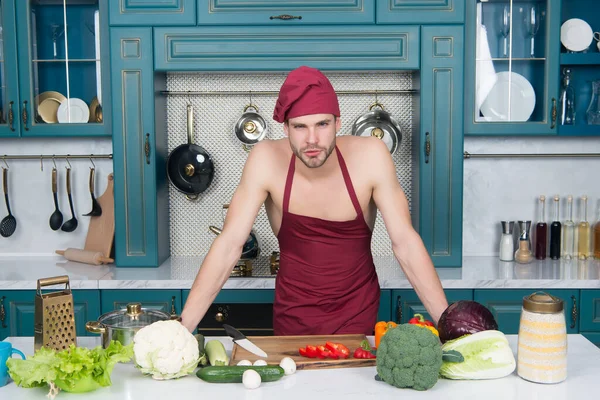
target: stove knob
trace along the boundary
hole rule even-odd
[[[227,319],[226,318],[223,313],[219,312],[215,315],[215,320],[218,322],[223,322]]]

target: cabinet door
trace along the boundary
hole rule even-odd
[[[600,332],[600,290],[581,290],[580,319],[580,324],[579,329],[583,332]]]
[[[560,33],[561,20],[560,16],[561,0],[544,0],[525,2],[510,0],[483,2],[476,0],[467,0],[466,22],[465,93],[465,134],[482,135],[555,135],[557,131]]]
[[[19,71],[20,101],[18,108],[21,125],[21,135],[50,137],[61,136],[110,136],[110,110],[105,110],[111,103],[108,79],[108,47],[107,0],[91,0],[83,2],[57,2],[53,0],[23,0],[16,2],[17,20],[21,20],[17,33]]]
[[[34,336],[35,299],[36,293],[34,290],[16,290],[14,291],[5,291],[0,296],[3,300],[6,315],[4,332],[1,336]],[[96,320],[100,314],[100,304],[99,291],[95,290],[72,290],[74,305],[74,315],[77,336],[87,336],[88,333],[85,328],[86,322]]]
[[[181,290],[126,290],[121,289],[117,290],[101,290],[101,304],[102,314],[116,310],[125,309],[128,303],[141,303],[142,308],[148,308],[162,311],[169,314],[175,314],[179,315],[181,312]]]
[[[394,313],[393,318],[396,323],[405,323],[416,314],[420,314],[424,316],[425,319],[431,320],[431,317],[428,313],[414,290],[392,290],[392,302],[394,306]],[[469,289],[446,289],[444,291],[449,304],[461,300],[473,300],[473,291]]]
[[[111,26],[121,25],[136,26],[152,26],[167,25],[171,26],[180,25],[195,25],[196,21],[196,0],[109,0],[110,22]]]
[[[464,0],[376,0],[377,10],[377,23],[382,24],[386,23],[393,24],[401,23],[418,24],[426,24],[463,23],[465,16]]]
[[[462,234],[463,132],[462,112],[463,96],[463,28],[459,26],[429,26],[421,28],[421,102],[420,155],[419,232],[436,267],[460,267],[462,263]]]
[[[152,28],[111,28],[111,82],[114,95],[113,110],[113,161],[115,173],[115,242],[116,264],[120,267],[157,267],[168,257],[169,247],[168,193],[166,171],[167,143],[164,123],[166,106],[164,97],[155,97],[155,90],[163,90],[165,76],[154,78],[152,43]],[[155,119],[161,123],[155,125]]]
[[[600,348],[600,332],[581,332],[582,335],[591,342],[595,345]]]
[[[17,61],[16,33],[14,0],[0,0],[0,30],[1,34],[0,39],[0,137],[12,137],[19,136],[20,132],[19,103]]]
[[[313,0],[309,1],[271,0],[198,0],[198,24],[241,25],[276,25],[335,24],[375,24],[375,4],[373,0]]]
[[[527,296],[536,291],[534,289],[512,290],[505,289],[493,290],[478,290],[476,289],[474,293],[474,300],[487,307],[493,314],[499,326],[499,330],[506,334],[518,334],[523,301],[523,297]],[[564,309],[567,327],[567,333],[579,333],[579,321],[577,316],[579,303],[579,290],[560,289],[552,290],[543,289],[543,291],[564,300]]]

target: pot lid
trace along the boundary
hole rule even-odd
[[[107,313],[106,313],[99,317],[98,321],[107,327],[118,328],[140,328],[151,324],[155,322],[170,319],[170,315],[162,311],[144,308],[142,308],[140,303],[128,303],[125,309],[117,310]]]

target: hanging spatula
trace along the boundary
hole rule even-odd
[[[94,189],[95,173],[95,168],[90,167],[89,186],[92,202],[92,210],[88,213],[83,215],[86,216],[98,216],[102,215],[102,209],[100,205],[95,197]]]

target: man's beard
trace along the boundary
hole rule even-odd
[[[308,168],[317,168],[323,165],[329,157],[333,151],[335,147],[335,139],[331,144],[329,148],[317,147],[307,147],[299,151],[294,145],[291,145],[292,150],[296,157],[300,159]],[[304,152],[308,150],[322,150],[318,157],[308,157]]]

